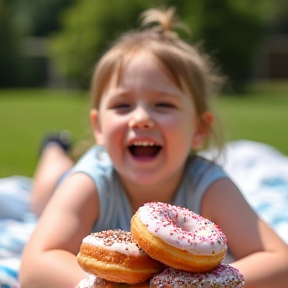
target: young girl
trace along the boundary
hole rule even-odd
[[[213,74],[206,60],[192,47],[178,38],[170,29],[178,24],[171,8],[165,12],[156,10],[149,10],[144,14],[143,23],[151,28],[138,32],[130,32],[121,37],[115,44],[100,60],[95,69],[92,85],[93,105],[90,116],[97,145],[89,150],[72,169],[57,189],[42,215],[35,231],[25,249],[20,274],[20,281],[23,288],[43,287],[77,287],[77,283],[86,276],[77,263],[76,258],[82,239],[93,231],[118,228],[126,230],[130,230],[130,220],[134,212],[146,202],[159,201],[187,207],[218,224],[227,236],[229,249],[235,260],[231,265],[239,269],[245,278],[245,287],[283,287],[287,287],[288,279],[288,248],[264,222],[252,210],[236,187],[219,166],[195,155],[213,134],[212,127],[213,117],[208,104],[216,78]],[[159,22],[159,26],[150,27],[152,22]]]

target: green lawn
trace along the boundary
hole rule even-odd
[[[254,95],[246,95],[242,97],[222,97],[218,103],[216,112],[217,111],[228,140],[241,139],[248,139],[263,142],[273,146],[277,148],[287,155],[288,155],[288,139],[287,135],[288,129],[288,95],[281,94],[273,96],[272,94],[262,95],[252,94]]]
[[[69,92],[45,90],[0,90],[0,177],[15,175],[21,175],[32,176],[36,165],[40,142],[45,133],[53,129],[68,129],[72,131],[75,140],[79,140],[86,136],[89,130],[89,115],[90,101],[86,92]],[[226,140],[239,139],[247,139],[264,142],[274,146],[288,155],[288,139],[287,135],[288,121],[288,93],[280,93],[274,96],[272,92],[258,95],[254,91],[251,95],[222,97],[217,100],[216,110],[226,134]]]
[[[43,137],[49,131],[56,129],[69,129],[73,134],[76,140],[84,137],[89,129],[89,113],[88,115],[90,101],[85,93],[56,91],[42,90],[24,90],[0,91],[0,167],[0,177],[18,174],[23,175],[32,176],[34,170],[36,166],[40,144]]]

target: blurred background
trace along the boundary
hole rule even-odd
[[[138,16],[144,9],[162,6],[175,6],[181,19],[190,29],[192,35],[179,35],[191,43],[200,43],[205,51],[212,56],[228,80],[226,85],[215,103],[215,109],[225,133],[225,140],[246,139],[263,142],[273,146],[288,156],[288,0],[223,0],[219,1],[207,0],[189,0],[185,1],[167,0],[50,0],[0,0],[0,177],[15,175],[32,176],[37,162],[41,140],[46,133],[54,129],[67,129],[71,131],[76,142],[89,137],[89,81],[94,64],[97,60],[119,34],[139,26]]]

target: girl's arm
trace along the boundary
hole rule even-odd
[[[80,268],[76,260],[76,255],[79,251],[80,246],[84,237],[90,234],[94,223],[98,216],[98,200],[97,191],[94,182],[85,174],[79,173],[67,177],[55,192],[49,203],[45,209],[34,232],[24,250],[19,278],[22,288],[31,288],[35,287],[40,288],[51,287],[55,288],[76,287],[78,282],[83,278],[86,277],[86,273]]]
[[[201,209],[203,216],[210,219],[219,225],[219,226],[227,236],[229,249],[233,254],[237,261],[231,264],[243,274],[245,278],[245,288],[286,288],[288,281],[288,247],[276,234],[269,226],[260,219],[246,201],[241,193],[231,180],[224,178],[218,180],[209,187],[204,196]]]

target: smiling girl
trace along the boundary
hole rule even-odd
[[[126,33],[105,53],[96,66],[92,81],[93,107],[90,114],[93,132],[97,144],[88,151],[71,170],[69,174],[57,189],[42,215],[38,225],[24,252],[20,276],[21,287],[75,287],[86,275],[77,264],[76,257],[83,238],[92,232],[110,229],[120,229],[129,230],[131,217],[138,208],[146,202],[159,201],[186,207],[218,224],[226,235],[228,240],[229,251],[235,260],[231,265],[239,269],[245,278],[245,287],[287,287],[288,279],[288,248],[249,206],[235,185],[218,165],[197,155],[197,152],[215,135],[212,129],[213,115],[209,106],[209,100],[217,83],[218,76],[213,74],[209,63],[196,49],[183,41],[171,30],[177,23],[173,9],[161,11],[151,9],[143,14],[143,23],[150,27],[144,30]],[[157,22],[160,24],[151,28],[151,22]]]

